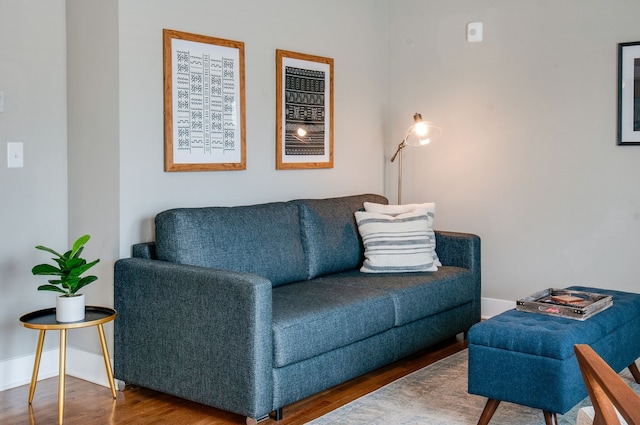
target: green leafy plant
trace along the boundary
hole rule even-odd
[[[57,265],[47,264],[40,264],[33,267],[32,272],[33,275],[40,275],[57,276],[57,278],[48,280],[49,284],[38,286],[38,290],[52,291],[61,293],[68,297],[76,296],[77,291],[89,284],[97,280],[97,277],[92,275],[82,277],[82,274],[99,262],[99,258],[89,263],[84,259],[80,257],[85,245],[90,238],[87,234],[77,239],[73,244],[72,249],[63,254],[61,254],[50,248],[39,245],[34,248],[54,254],[57,257],[51,258]]]

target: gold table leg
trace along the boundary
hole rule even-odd
[[[59,372],[59,377],[58,400],[58,424],[63,425],[64,407],[65,386],[66,362],[66,329],[60,329],[60,349]]]
[[[44,329],[40,330],[35,358],[34,366],[29,393],[28,403],[31,404],[33,400],[34,395],[37,382],[37,378],[40,364],[41,356],[45,334],[46,331]]]
[[[106,371],[113,398],[117,397],[114,379],[112,370],[109,358],[107,344],[106,346],[106,341],[102,324],[97,324],[101,344],[104,360]]]

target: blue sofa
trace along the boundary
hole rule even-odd
[[[282,407],[385,365],[463,332],[480,320],[480,238],[471,234],[436,231],[436,252],[443,265],[435,272],[401,273],[360,273],[364,250],[353,214],[367,202],[388,203],[383,196],[368,194],[326,199],[311,199],[234,207],[177,208],[156,215],[156,241],[133,246],[133,257],[117,260],[114,269],[114,305],[119,314],[115,322],[114,363],[116,379],[243,415],[250,424],[272,412],[280,419]]]

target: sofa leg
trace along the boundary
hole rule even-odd
[[[277,408],[279,409],[274,410],[270,415],[271,418],[277,421],[280,421],[283,417],[283,413],[282,408]]]
[[[124,381],[117,379],[114,378],[115,385],[117,390],[122,392],[125,390],[126,386],[126,385],[125,381]]]
[[[275,410],[269,414],[259,418],[246,417],[246,425],[256,425],[260,422],[266,419],[271,418],[272,418],[277,421],[281,420],[283,416],[282,412],[282,408],[280,408]]]

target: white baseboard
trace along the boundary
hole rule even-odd
[[[67,349],[67,374],[105,387],[110,388],[103,355],[91,353],[75,349]],[[113,371],[113,358],[110,358],[111,371]]]
[[[66,368],[67,374],[102,386],[109,387],[104,362],[102,355],[91,353],[67,346],[67,353]],[[0,362],[0,391],[25,385],[30,383],[35,358],[35,354],[29,355]],[[59,358],[59,348],[43,351],[37,380],[45,379],[58,376]],[[516,302],[489,298],[481,298],[481,315],[484,320],[514,308]],[[111,359],[111,365],[113,365],[113,359]]]
[[[103,386],[109,387],[103,356],[76,349],[72,347],[67,347],[66,366],[66,374]],[[36,353],[29,355],[0,362],[0,391],[30,384]],[[42,351],[38,377],[38,381],[58,376],[59,360],[59,348]],[[114,359],[110,359],[112,366]]]
[[[35,359],[35,352],[34,354],[20,357],[0,362],[0,391],[2,391],[24,385],[30,383]],[[42,352],[39,370],[39,380],[53,377],[58,375],[59,349],[55,349],[45,350]]]
[[[515,301],[510,301],[497,299],[485,298],[481,298],[481,318],[486,319],[504,312],[515,308]]]

